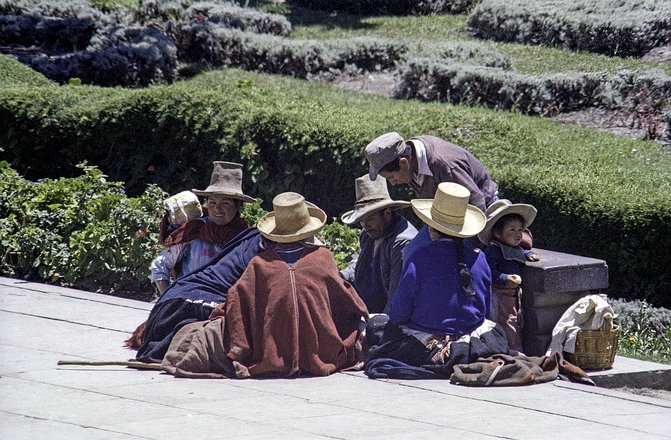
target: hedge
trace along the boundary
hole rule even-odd
[[[536,0],[531,2],[526,0],[482,0],[469,15],[468,25],[475,35],[482,38],[536,45],[543,44],[620,56],[641,56],[653,48],[671,43],[671,2],[667,1],[647,2],[639,0]]]
[[[484,162],[499,185],[503,197],[535,204],[540,211],[533,229],[538,247],[606,259],[611,272],[610,296],[646,299],[661,307],[670,305],[671,271],[671,150],[655,143],[623,139],[610,134],[512,113],[444,105],[392,100],[342,91],[327,86],[233,70],[203,74],[185,83],[139,90],[116,90],[93,87],[0,87],[0,143],[6,147],[5,156],[18,171],[30,179],[74,175],[74,164],[86,159],[116,180],[124,181],[130,194],[140,194],[150,182],[171,193],[207,186],[212,159],[240,161],[246,165],[245,189],[268,203],[279,191],[299,191],[334,217],[351,208],[354,201],[353,180],[367,171],[361,151],[373,137],[393,129],[406,136],[427,133],[441,136],[467,148]]]

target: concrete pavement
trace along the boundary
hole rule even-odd
[[[151,304],[7,278],[0,278],[0,439],[91,439],[95,440],[217,438],[272,439],[361,439],[365,438],[406,439],[446,438],[455,439],[609,439],[671,439],[671,401],[558,381],[540,385],[500,388],[470,388],[439,381],[370,380],[362,373],[340,373],[324,378],[221,380],[178,379],[158,371],[141,371],[115,366],[96,367],[58,366],[57,360],[128,360],[135,355],[121,345],[139,323],[146,320]],[[619,375],[639,374],[639,387],[650,371],[662,378],[671,367],[617,357],[613,369],[598,375],[611,381]]]

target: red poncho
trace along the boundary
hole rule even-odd
[[[229,291],[225,309],[226,333],[225,348],[229,358],[247,367],[250,375],[290,376],[302,371],[316,375],[328,375],[338,370],[352,366],[358,361],[355,348],[361,316],[368,318],[368,313],[365,305],[351,285],[341,278],[331,252],[324,248],[306,249],[306,254],[298,260],[293,269],[273,251],[265,251],[252,259],[243,275]]]

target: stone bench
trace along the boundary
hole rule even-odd
[[[533,249],[542,259],[537,262],[527,262],[522,272],[523,303],[524,319],[523,337],[524,353],[531,356],[543,356],[552,338],[552,331],[559,319],[568,308],[579,299],[587,295],[601,293],[608,287],[608,268],[606,262],[602,260],[541,249]]]

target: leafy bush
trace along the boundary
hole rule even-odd
[[[620,56],[643,56],[649,49],[671,43],[671,5],[667,2],[643,2],[639,0],[538,0],[531,2],[524,0],[482,0],[470,14],[468,24],[478,37],[527,44],[544,44]]]
[[[141,194],[147,183],[156,183],[170,193],[207,186],[212,160],[233,160],[245,164],[245,191],[267,201],[282,191],[297,191],[322,208],[332,217],[350,209],[354,202],[352,182],[366,171],[362,150],[367,142],[383,132],[395,130],[408,137],[428,132],[445,138],[472,151],[487,167],[506,199],[534,204],[539,212],[534,225],[534,239],[539,247],[607,260],[612,291],[621,297],[644,299],[658,306],[670,306],[671,271],[667,263],[671,241],[671,151],[655,143],[624,139],[600,132],[504,112],[387,99],[351,93],[325,86],[274,76],[266,76],[228,69],[200,75],[180,84],[137,90],[116,90],[91,87],[0,87],[0,143],[5,146],[7,159],[29,179],[73,175],[73,165],[87,159],[113,178],[125,182],[130,195]]]
[[[52,81],[48,80],[45,76],[7,56],[0,55],[0,87],[8,87],[16,85],[33,86],[45,86],[56,85]]]
[[[206,20],[229,28],[233,28],[256,33],[262,33],[271,34],[279,36],[286,36],[290,34],[291,30],[291,24],[285,15],[264,13],[260,11],[248,8],[244,8],[231,3],[225,4],[218,4],[210,2],[196,2],[189,7],[185,12],[186,19],[202,21]]]
[[[359,253],[359,238],[360,232],[358,229],[352,228],[344,224],[338,219],[334,218],[332,222],[326,225],[321,231],[320,235],[326,246],[333,254],[339,269],[343,269],[347,267],[354,255]]]
[[[42,17],[52,17],[66,19],[76,19],[84,21],[91,21],[96,23],[96,29],[111,24],[119,19],[115,14],[107,14],[93,6],[92,2],[85,0],[69,0],[66,2],[58,0],[0,0],[0,15],[30,15]]]
[[[106,177],[97,167],[78,165],[84,174],[78,177],[54,180],[44,179],[37,183],[25,180],[5,162],[0,163],[0,272],[12,276],[58,283],[88,290],[149,290],[150,286],[148,281],[149,265],[159,248],[157,229],[163,210],[162,202],[167,194],[152,184],[139,198],[126,198],[122,183],[107,181]]]
[[[139,198],[126,198],[122,182],[109,182],[99,169],[93,166],[79,165],[84,174],[75,178],[45,179],[36,183],[24,179],[5,162],[0,162],[0,273],[11,276],[60,284],[93,291],[150,291],[150,286],[147,278],[151,261],[161,248],[158,238],[158,225],[163,212],[163,201],[168,194],[151,184]],[[335,223],[323,229],[326,245],[333,249],[337,260],[341,265],[347,264],[351,258],[353,249],[358,245],[358,233],[344,225]],[[254,203],[244,204],[241,215],[252,226],[267,212],[261,207],[261,198]]]
[[[637,300],[628,302],[621,300],[611,300],[610,303],[617,315],[617,320],[621,326],[621,331],[618,352],[624,355],[648,358],[660,362],[671,363],[671,310],[650,306],[647,302]]]
[[[157,82],[170,82],[176,77],[177,51],[172,42],[160,31],[150,28],[130,28],[116,27],[107,35],[97,36],[90,51],[78,51],[68,55],[54,56],[39,55],[19,56],[20,60],[54,81],[65,83],[72,78],[78,78],[84,83],[105,86],[144,86]],[[97,46],[101,50],[95,50]]]
[[[57,18],[39,17],[30,15],[6,16],[0,15],[0,45],[39,46],[47,50],[81,50],[86,47],[95,30],[95,24],[91,19],[82,20],[75,18]]]
[[[600,107],[632,113],[640,112],[639,119],[661,114],[671,99],[671,77],[660,71],[643,72],[621,71],[612,77],[602,73],[556,74],[542,78],[494,68],[450,63],[439,60],[417,57],[409,60],[399,68],[400,81],[395,90],[395,96],[400,98],[482,105],[492,108],[520,111],[524,113],[548,115],[592,107]]]

